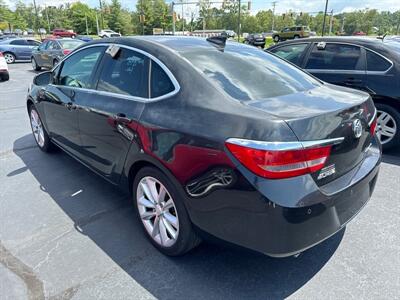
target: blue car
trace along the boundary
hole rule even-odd
[[[30,60],[32,55],[32,50],[41,44],[40,42],[33,39],[17,38],[9,39],[0,41],[0,52],[2,52],[7,63],[10,64],[14,63],[17,60]]]

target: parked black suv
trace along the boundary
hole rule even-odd
[[[245,38],[244,43],[247,44],[263,48],[265,47],[266,40],[264,35],[260,33],[261,34],[250,34]]]
[[[334,84],[350,87],[368,92],[372,97],[378,110],[378,119],[377,134],[385,150],[400,145],[400,49],[391,43],[376,39],[368,38],[340,37],[320,37],[303,40],[296,40],[288,41],[269,47],[269,51],[295,64],[324,81]]]

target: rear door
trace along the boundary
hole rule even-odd
[[[310,73],[324,81],[334,84],[362,90],[366,90],[365,52],[364,49],[356,45],[341,43],[330,43],[321,42],[317,43],[314,43],[306,61],[305,68]]]
[[[120,47],[114,56],[106,52],[98,70],[96,92],[90,97],[86,97],[79,102],[79,122],[81,138],[82,160],[93,168],[99,173],[114,183],[118,182],[121,174],[127,153],[134,138],[137,125],[145,104],[149,99],[149,75],[150,59],[139,51]]]

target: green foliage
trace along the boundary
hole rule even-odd
[[[124,35],[135,34],[152,34],[154,28],[161,28],[165,31],[172,31],[172,16],[169,5],[163,0],[137,0],[135,11],[130,11],[122,7],[120,0],[101,0],[101,9],[90,8],[84,1],[70,4],[56,6],[38,6],[38,20],[31,1],[16,0],[14,12],[7,6],[5,0],[0,0],[0,29],[14,29],[18,28],[22,30],[44,28],[48,31],[58,28],[72,29],[81,34],[97,34],[96,15],[101,29],[109,28]],[[368,34],[400,34],[400,11],[392,12],[387,11],[379,12],[373,9],[367,9],[352,12],[337,14],[332,17],[328,15],[326,19],[326,33],[329,32],[330,24],[332,24],[332,35],[343,31],[348,34],[352,34],[357,31],[362,31]],[[224,29],[238,31],[238,2],[226,0],[220,8],[211,4],[212,0],[200,0],[199,5],[199,11],[198,15],[193,14],[185,19],[181,18],[176,21],[176,30],[180,31],[184,25],[185,30],[208,29]],[[283,15],[276,15],[274,19],[274,30],[280,30],[287,26],[300,25],[309,26],[311,30],[322,34],[323,12],[313,15],[306,13],[300,14],[289,11]],[[251,15],[247,7],[247,2],[241,8],[241,32],[253,33],[271,31],[273,22],[273,13],[270,9],[260,11],[255,15]],[[181,15],[181,6],[175,6],[175,12]]]

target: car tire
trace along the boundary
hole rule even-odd
[[[382,144],[383,150],[387,150],[396,147],[400,146],[400,112],[392,106],[385,104],[380,103],[376,103],[375,105],[378,111],[377,116],[377,122],[376,133]]]
[[[301,37],[298,35],[294,35],[294,39],[299,39]]]
[[[107,36],[105,35],[103,35],[102,38],[107,38]]]
[[[133,201],[136,212],[145,234],[152,244],[162,253],[169,256],[179,256],[186,253],[198,245],[201,241],[195,232],[187,212],[182,194],[178,190],[178,189],[166,175],[155,167],[144,167],[136,174],[133,185]],[[159,199],[160,194],[164,195],[163,199],[158,200],[154,200],[155,198]],[[164,193],[160,192],[165,189]]]
[[[265,48],[265,44],[261,44],[260,46],[262,50],[263,49]]]
[[[76,35],[71,35],[71,38],[74,39],[76,38]]]
[[[276,43],[280,41],[280,39],[279,35],[275,35],[273,38],[274,42]]]
[[[34,57],[32,57],[31,60],[32,67],[34,71],[40,71],[41,69],[41,68],[37,63]]]
[[[0,75],[1,80],[4,81],[8,81],[10,77],[9,78],[9,73],[4,73]]]
[[[11,64],[15,62],[16,58],[14,54],[10,52],[4,52],[3,54],[5,59],[7,63],[7,64]]]
[[[51,152],[55,150],[55,146],[54,145],[51,141],[49,136],[45,128],[44,127],[37,110],[33,104],[28,108],[29,114],[31,127],[32,131],[35,141],[41,151],[46,152]]]

